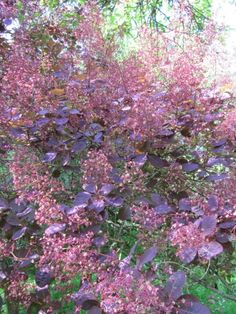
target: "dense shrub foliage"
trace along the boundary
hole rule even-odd
[[[0,251],[0,286],[4,295],[4,301],[9,313],[63,313],[128,313],[196,313],[207,314],[211,311],[186,289],[187,282],[197,282],[235,302],[232,289],[225,278],[232,273],[236,224],[235,199],[236,180],[235,161],[236,118],[233,94],[226,92],[222,93],[219,82],[210,77],[208,69],[219,55],[213,48],[219,45],[217,28],[210,20],[201,32],[192,30],[192,17],[187,1],[176,1],[175,14],[166,33],[142,27],[135,41],[135,47],[123,55],[116,40],[117,32],[105,28],[100,6],[91,0],[77,6],[65,1],[59,5],[42,1],[0,1],[0,56],[2,65],[0,75],[0,162],[0,222],[1,226]],[[225,283],[227,289],[224,293],[216,286],[209,286],[205,279],[217,276]],[[206,271],[202,276],[192,275],[199,265]],[[221,270],[220,263],[225,265],[224,276]],[[59,291],[60,298],[52,297]]]

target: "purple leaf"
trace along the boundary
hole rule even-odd
[[[94,142],[98,144],[100,144],[102,142],[103,132],[98,132],[94,137]]]
[[[164,290],[168,296],[169,299],[173,301],[177,300],[182,294],[182,290],[185,284],[186,280],[186,276],[184,272],[182,271],[177,271],[170,276],[164,288]]]
[[[220,224],[219,223],[219,227],[222,229],[231,229],[236,225],[236,221],[226,221],[228,222],[224,222]]]
[[[211,157],[207,162],[207,167],[211,167],[218,164],[224,164],[222,165],[227,166],[232,162],[229,160],[227,160],[223,158],[217,157]]]
[[[37,286],[42,287],[44,287],[49,284],[52,278],[51,275],[50,270],[46,267],[42,268],[41,268],[36,271],[35,276],[35,281],[37,285]]]
[[[101,308],[100,308],[97,306],[93,306],[88,310],[88,314],[102,314],[102,312]]]
[[[72,146],[72,150],[71,151],[75,153],[82,152],[87,146],[87,141],[82,139],[83,140],[80,140],[77,142]]]
[[[81,113],[80,112],[78,109],[72,109],[68,112],[73,115],[77,115]]]
[[[153,209],[160,215],[168,214],[173,212],[174,211],[169,205],[165,204],[162,204],[158,206]]]
[[[164,198],[165,197],[163,197],[156,193],[152,193],[154,194],[151,194],[151,199],[153,203],[153,204],[157,206],[165,203],[166,202]]]
[[[147,158],[146,154],[142,154],[135,156],[135,158],[133,160],[137,165],[141,167],[142,166],[144,165],[147,160]]]
[[[14,241],[19,239],[24,236],[25,233],[27,229],[27,227],[23,227],[23,228],[14,233],[12,237],[12,241],[13,239]]]
[[[47,109],[43,109],[39,111],[39,115],[45,115],[49,113],[49,110]]]
[[[45,234],[48,236],[53,235],[62,231],[65,230],[66,226],[66,224],[62,224],[57,223],[53,224],[50,226],[45,230]]]
[[[120,197],[111,197],[106,199],[108,204],[113,206],[118,207],[122,205],[123,203],[123,199]]]
[[[115,188],[114,185],[110,184],[104,184],[101,189],[100,191],[101,191],[103,195],[107,195]]]
[[[162,129],[158,134],[159,136],[164,137],[170,137],[174,135],[175,134],[174,131],[167,129]]]
[[[124,221],[125,220],[130,220],[131,218],[131,212],[129,207],[124,207],[120,208],[118,216],[119,219]]]
[[[98,248],[100,248],[106,244],[106,239],[102,236],[97,236],[99,237],[95,237],[93,241],[93,244]]]
[[[62,162],[62,166],[65,166],[70,162],[71,158],[69,154],[67,154],[67,155],[63,157]]]
[[[85,191],[89,193],[93,193],[92,194],[96,193],[97,188],[95,184],[91,183],[92,184],[85,184],[82,186]]]
[[[216,233],[216,240],[220,243],[225,244],[223,243],[228,243],[230,240],[230,236],[229,234],[225,232],[220,231]]]
[[[17,213],[17,217],[24,217],[31,213],[33,210],[33,208],[31,207],[27,207],[23,212]]]
[[[186,302],[184,302],[182,306],[180,308],[178,313],[181,314],[211,314],[210,310],[205,306],[198,302],[188,301]]]
[[[192,262],[195,258],[197,254],[197,250],[194,248],[187,248],[185,249],[184,249],[180,252],[179,257],[181,261],[187,264]]]
[[[67,123],[69,121],[68,118],[57,118],[59,119],[55,119],[55,123],[58,125],[63,125]]]
[[[212,234],[215,229],[217,224],[217,220],[215,216],[204,216],[202,219],[202,220],[200,224],[200,230],[207,236],[211,234]]]
[[[199,257],[209,260],[214,257],[218,255],[223,252],[223,248],[221,244],[215,241],[210,241],[212,242],[206,243],[198,250]]]
[[[147,160],[148,158],[148,160],[154,167],[159,168],[168,167],[169,165],[169,163],[165,160],[161,159],[159,156],[153,155],[148,155]]]
[[[184,199],[180,199],[179,204],[179,210],[182,211],[191,211],[191,203],[189,199],[183,198]]]
[[[105,202],[102,200],[94,200],[90,206],[89,205],[89,209],[93,209],[94,210],[98,213],[102,212],[103,211],[105,206]]]
[[[57,154],[56,152],[49,152],[45,154],[42,160],[42,162],[43,162],[47,163],[52,161],[56,158]]]
[[[214,141],[211,143],[213,147],[219,147],[225,144],[226,144],[226,139],[219,139],[221,140]]]
[[[0,212],[5,210],[9,208],[8,202],[4,199],[1,198],[0,201]]]
[[[79,208],[76,206],[69,208],[66,209],[66,215],[69,215],[67,216],[75,214],[79,211]]]
[[[73,293],[71,297],[74,302],[79,306],[82,306],[82,309],[87,310],[91,309],[94,306],[98,306],[98,302],[97,299],[94,294],[89,291],[88,287],[88,283],[85,281],[82,285],[79,291],[75,293]]]
[[[23,129],[19,127],[15,128],[11,128],[10,132],[13,136],[17,138],[21,138],[23,139],[25,137],[25,133]]]
[[[210,211],[213,212],[217,210],[218,208],[218,200],[217,196],[213,195],[211,195],[210,197],[209,195],[208,202],[208,206]]]
[[[74,203],[74,205],[82,207],[86,207],[91,197],[91,194],[87,192],[79,192],[76,196]]]
[[[6,219],[6,222],[10,225],[15,226],[19,226],[21,225],[21,221],[19,219],[15,214],[12,213],[8,215]]]
[[[194,163],[188,162],[190,163],[186,163],[182,165],[182,169],[186,172],[192,172],[197,170],[198,168],[199,170],[199,164],[195,163]]]
[[[212,182],[222,180],[227,178],[227,174],[225,173],[221,173],[223,174],[215,174],[209,175],[206,179],[207,181]]]
[[[151,247],[146,250],[145,251],[137,260],[137,269],[141,270],[141,269],[145,263],[151,262],[155,257],[157,255],[158,251],[157,247],[153,246],[154,247]]]

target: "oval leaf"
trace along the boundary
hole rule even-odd
[[[180,308],[178,313],[181,314],[211,314],[210,310],[205,306],[198,302],[185,302]]]
[[[178,255],[181,261],[187,264],[192,262],[196,256],[197,254],[197,249],[193,248],[186,248],[181,251],[179,255]]]
[[[65,230],[66,226],[66,224],[62,224],[57,223],[53,224],[50,226],[45,230],[45,234],[48,236],[53,235],[62,231]]]
[[[27,229],[27,227],[23,227],[23,228],[14,233],[12,237],[12,241],[13,239],[14,241],[19,239],[24,236],[25,233]]]
[[[170,276],[164,288],[164,290],[168,296],[169,299],[173,301],[177,300],[182,294],[182,290],[185,284],[186,280],[186,276],[184,272],[182,271],[177,271]]]
[[[137,267],[140,271],[141,269],[145,263],[151,262],[155,257],[156,256],[158,251],[157,247],[154,246],[149,248],[138,258],[137,263]]]
[[[79,192],[76,196],[74,203],[74,205],[82,207],[86,207],[91,197],[91,194],[87,192]]]
[[[223,248],[221,244],[215,241],[210,241],[212,242],[206,243],[198,250],[198,252],[199,256],[205,259],[209,260],[214,257],[218,255],[223,252]]]
[[[56,158],[57,154],[56,152],[49,152],[45,154],[42,161],[43,162],[47,163],[52,161]]]
[[[199,165],[197,163],[193,163],[189,162],[191,163],[186,163],[182,165],[182,169],[186,172],[191,172],[195,171],[199,169]]]
[[[167,214],[173,212],[173,210],[169,205],[165,204],[162,204],[158,206],[153,209],[160,215]]]
[[[215,216],[204,216],[200,224],[200,230],[207,236],[211,234],[212,234],[215,229],[217,224],[217,220]]]

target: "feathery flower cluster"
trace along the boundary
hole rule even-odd
[[[173,245],[178,247],[178,255],[181,255],[182,252],[190,247],[196,249],[200,248],[202,244],[204,244],[205,240],[205,236],[201,231],[194,223],[190,223],[187,225],[183,225],[176,223],[178,224],[173,224],[172,229],[172,231],[170,235],[170,239]]]
[[[46,166],[42,164],[38,158],[28,148],[24,147],[18,147],[17,152],[14,156],[13,160],[10,166],[10,170],[12,174],[13,178],[13,182],[19,196],[20,201],[26,200],[30,202],[36,203],[39,207],[36,213],[36,218],[39,223],[43,224],[47,224],[56,220],[62,219],[62,214],[59,209],[59,205],[55,201],[54,194],[60,193],[63,189],[60,183],[55,179],[51,177],[48,171]]]
[[[226,115],[222,123],[219,124],[216,130],[216,134],[220,137],[223,137],[229,139],[234,145],[236,142],[236,109],[235,111],[234,109],[229,112]]]
[[[9,278],[9,283],[7,289],[8,294],[10,299],[14,300],[15,301],[23,303],[25,306],[29,306],[31,302],[31,293],[34,289],[34,285],[30,283],[25,283],[26,278],[27,280],[27,275],[23,272],[12,271]]]
[[[7,121],[12,120],[19,120],[30,123],[35,113],[42,108],[51,108],[51,103],[49,102],[48,91],[52,85],[52,79],[46,76],[41,73],[41,63],[40,59],[35,57],[35,49],[29,37],[26,36],[19,32],[19,33],[12,48],[11,54],[5,66],[7,69],[2,78],[1,87],[1,98],[4,102],[3,115]]]
[[[101,293],[101,306],[103,310],[107,313],[113,314],[118,313],[125,313],[134,314],[138,313],[142,314],[147,313],[172,313],[173,308],[173,304],[168,305],[163,302],[160,297],[160,287],[155,287],[149,282],[141,275],[136,278],[134,274],[133,274],[128,271],[122,270],[115,274],[116,281],[114,279],[114,275],[107,277],[102,281],[98,284],[97,288],[99,293]]]
[[[164,221],[164,218],[157,214],[153,208],[150,208],[150,206],[148,204],[142,203],[138,206],[133,206],[131,207],[131,211],[133,215],[133,220],[139,224],[145,229],[149,231],[153,231],[157,230]]]
[[[141,168],[133,161],[130,161],[125,164],[125,167],[123,175],[121,176],[122,182],[124,185],[128,185],[131,186],[134,191],[140,191],[138,192],[145,191],[145,175]]]
[[[82,184],[93,184],[99,188],[101,188],[103,184],[111,183],[111,179],[110,176],[112,169],[112,167],[108,160],[107,156],[100,150],[90,150],[87,155],[87,156],[86,160],[84,160],[81,166],[81,167],[83,174],[82,180]]]
[[[97,254],[96,250],[92,248],[92,242],[93,234],[87,233],[88,234],[75,235],[71,235],[61,234],[50,236],[50,237],[45,235],[42,240],[42,242],[44,253],[40,260],[40,265],[50,265],[52,273],[59,278],[66,276],[70,277],[78,273],[85,275],[95,273],[98,269],[98,263]]]

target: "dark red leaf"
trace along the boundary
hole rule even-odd
[[[122,208],[121,207],[119,211],[118,218],[121,220],[130,220],[131,218],[131,212],[129,207],[123,207]]]
[[[209,260],[214,257],[218,255],[223,252],[223,248],[221,244],[215,241],[210,241],[212,242],[206,243],[202,246],[201,247],[198,251],[199,256],[202,258]]]
[[[110,197],[106,199],[109,205],[111,205],[117,207],[121,206],[123,203],[123,199],[120,197]]]
[[[100,308],[97,306],[93,306],[88,310],[88,314],[102,314],[102,312],[101,308]]]
[[[6,219],[7,223],[10,225],[15,226],[19,226],[21,225],[21,221],[19,219],[15,214],[12,213],[8,215]]]
[[[75,206],[84,207],[86,207],[91,197],[91,194],[87,192],[79,192],[76,196],[74,203]]]
[[[45,230],[45,234],[48,236],[53,235],[62,231],[65,230],[66,226],[66,224],[62,224],[57,223],[53,224],[50,226]]]
[[[86,192],[94,194],[96,192],[97,188],[95,184],[85,184],[84,183],[83,188]]]
[[[153,204],[157,206],[158,205],[165,204],[166,201],[165,201],[164,197],[163,197],[156,193],[152,193],[154,194],[151,194],[151,199]]]
[[[8,202],[4,199],[1,198],[0,201],[0,212],[1,212],[9,208],[9,206]]]
[[[212,182],[213,182],[226,179],[227,178],[227,174],[225,173],[221,173],[223,174],[215,174],[209,175],[206,179],[207,181]]]
[[[100,191],[101,191],[103,195],[107,195],[114,189],[114,185],[110,184],[104,184],[101,189]]]
[[[47,163],[52,161],[56,158],[57,154],[56,152],[49,152],[45,154],[42,160],[43,162]]]
[[[210,310],[205,306],[198,302],[185,302],[180,308],[178,313],[181,314],[211,314]]]
[[[224,222],[220,224],[219,225],[220,228],[223,229],[231,229],[236,225],[236,221],[227,221],[225,222]]]
[[[174,211],[169,205],[165,204],[162,204],[158,206],[153,209],[160,215],[168,214],[173,212]]]
[[[195,258],[197,254],[197,249],[193,248],[187,248],[185,249],[184,249],[180,252],[179,257],[181,261],[187,264],[192,262]]]
[[[189,199],[184,198],[180,200],[179,203],[179,210],[182,211],[191,211],[191,203]]]
[[[151,262],[155,257],[157,255],[158,251],[157,247],[154,246],[149,248],[137,259],[137,269],[141,270],[141,269],[145,263]]]
[[[67,123],[68,122],[68,118],[57,118],[59,119],[55,119],[55,123],[58,125],[63,125]]]
[[[182,169],[186,172],[192,172],[197,170],[198,168],[199,170],[199,164],[195,163],[194,163],[188,162],[190,163],[186,163],[182,165]]]
[[[147,158],[150,163],[155,167],[158,168],[168,167],[169,165],[169,164],[166,160],[162,159],[158,156],[154,155],[150,155],[150,153]]]
[[[169,299],[169,300],[174,301],[178,299],[182,294],[182,290],[185,284],[186,280],[186,276],[184,272],[182,271],[177,271],[170,276],[164,288],[164,290],[167,295]]]
[[[207,236],[213,233],[216,227],[217,221],[216,217],[214,216],[204,216],[202,219],[202,220],[200,224],[200,230]]]
[[[89,207],[89,209],[95,210],[98,213],[102,212],[104,210],[105,204],[104,200],[94,200]]]
[[[213,195],[211,195],[208,199],[208,206],[210,211],[213,212],[216,210],[217,210],[218,206],[218,200],[217,196]]]
[[[52,278],[51,275],[50,270],[46,267],[42,268],[41,268],[36,271],[35,276],[35,281],[37,285],[38,286],[42,288],[43,287],[44,287],[49,284]]]
[[[146,154],[142,154],[135,156],[135,158],[133,160],[137,165],[141,167],[142,166],[144,165],[147,160],[147,158]]]
[[[81,152],[86,149],[87,145],[87,141],[85,140],[80,140],[74,144],[71,151],[75,153]]]
[[[229,234],[225,232],[220,231],[216,233],[216,240],[220,243],[225,244],[223,243],[228,243],[230,240],[230,236]]]
[[[225,144],[226,144],[226,139],[221,139],[214,141],[211,143],[213,147],[219,147]]]
[[[23,227],[23,228],[14,233],[12,237],[12,241],[13,239],[14,241],[19,239],[24,236],[25,233],[27,229],[27,227]]]

